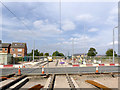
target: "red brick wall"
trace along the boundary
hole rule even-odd
[[[12,48],[11,47],[10,52],[12,55],[15,54],[16,54],[16,57],[22,57],[26,56],[25,53],[25,49],[24,48]],[[19,53],[18,49],[22,49],[21,53],[20,51]],[[18,54],[21,54],[23,56],[18,56]],[[14,51],[12,50],[14,49]]]
[[[0,50],[0,53],[9,53],[9,48],[6,48],[7,50],[5,52],[5,47],[4,49],[3,47],[1,52]]]

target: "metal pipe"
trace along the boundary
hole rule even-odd
[[[118,28],[118,26],[117,26],[113,28],[113,64],[114,62],[114,53],[115,55],[114,50],[114,38],[115,40],[114,36],[114,32],[115,28]]]

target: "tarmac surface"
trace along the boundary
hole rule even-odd
[[[44,72],[50,74],[54,74],[52,73],[59,74],[64,74],[65,73],[72,74],[87,73],[95,73],[96,71],[96,67],[54,67],[56,68],[52,67],[54,68],[44,68]],[[98,69],[99,73],[105,73],[116,72],[120,72],[119,70],[120,66],[100,66]],[[42,74],[42,68],[21,68],[21,72],[23,75],[36,74]],[[17,73],[16,74],[18,73],[18,68],[2,68],[1,70],[0,68],[1,75],[5,75],[13,73]]]

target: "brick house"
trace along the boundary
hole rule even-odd
[[[10,53],[15,57],[23,57],[27,55],[27,47],[26,43],[13,43],[11,44]]]
[[[10,51],[10,48],[11,44],[9,43],[1,43],[0,46],[0,53],[8,53],[9,55]]]

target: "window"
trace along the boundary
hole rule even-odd
[[[12,51],[15,51],[13,48]]]
[[[22,52],[22,49],[18,49],[18,52]]]
[[[7,48],[5,48],[5,51],[7,51]]]
[[[19,54],[18,53],[18,57],[21,57],[23,55]]]
[[[2,48],[0,48],[0,51],[2,51]]]

